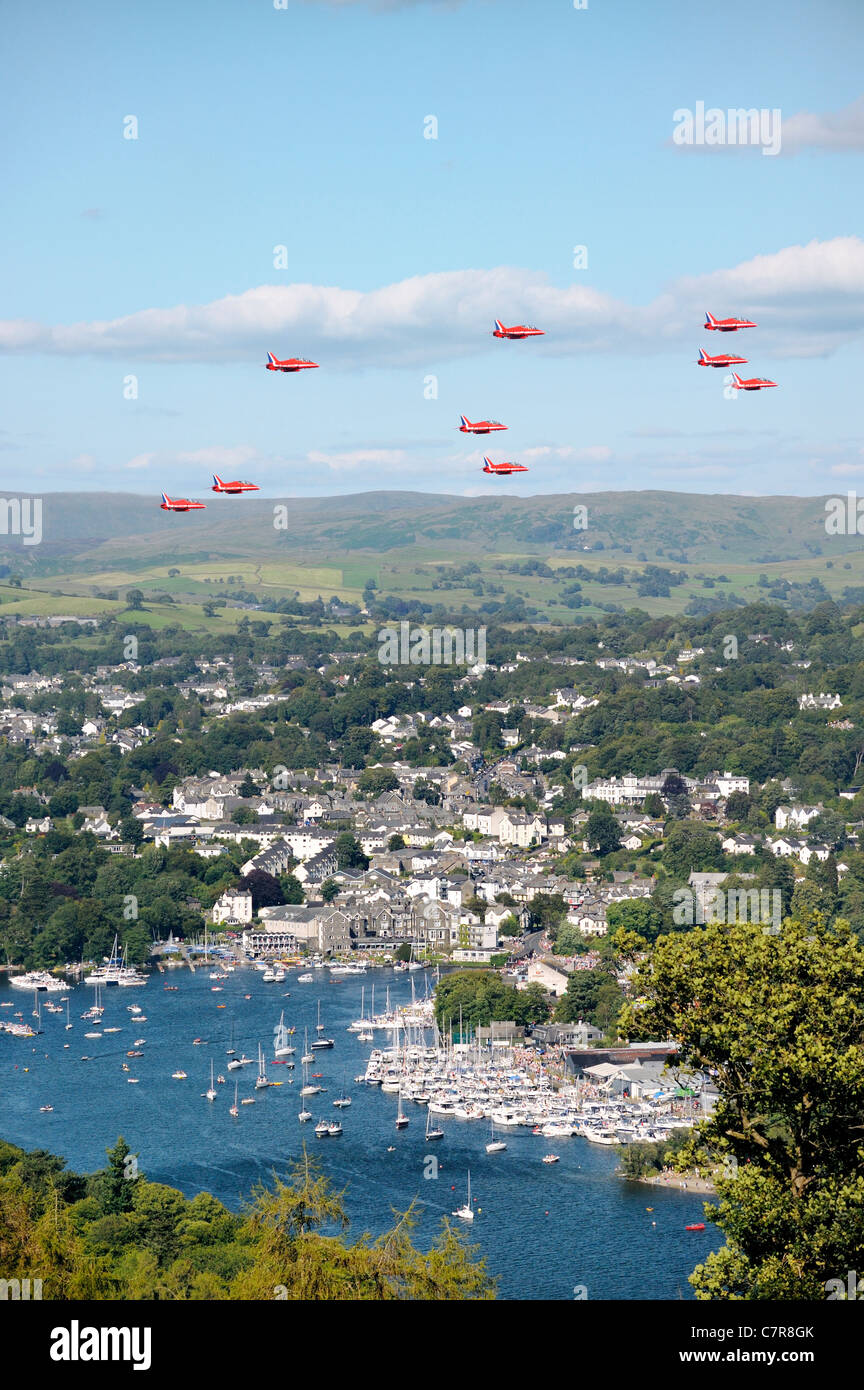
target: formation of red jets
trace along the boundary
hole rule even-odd
[[[757,324],[750,320],[733,317],[725,319],[717,319],[706,311],[706,321],[704,326],[706,330],[726,333],[748,328],[757,328]],[[736,365],[746,364],[748,359],[732,354],[709,355],[704,349],[700,349],[698,365],[716,368],[730,368]],[[732,371],[732,390],[756,391],[778,386],[775,382],[762,378],[741,378],[737,372]]]
[[[507,326],[497,318],[491,335],[499,339],[516,340],[544,336],[544,331],[535,326],[522,324]],[[527,466],[511,461],[493,462],[489,457],[483,456],[483,472],[488,475],[505,476],[529,471]],[[459,428],[461,432],[474,435],[487,434],[509,428],[498,421],[487,420],[472,422],[463,414]]]
[[[278,359],[272,352],[268,352],[265,367],[268,371],[290,373],[317,368],[319,364],[304,358]],[[521,324],[508,327],[500,320],[496,319],[492,335],[500,339],[519,340],[531,337],[544,336],[544,331],[534,326]],[[259,490],[259,486],[251,482],[237,480],[226,482],[214,473],[211,491],[225,496],[236,496]],[[462,414],[459,429],[464,434],[481,435],[506,430],[507,426],[496,420],[472,421]],[[182,513],[205,509],[205,502],[183,498],[172,498],[162,491],[160,507],[167,512]],[[483,472],[487,474],[504,475],[528,471],[526,466],[510,461],[495,462],[484,456]]]
[[[492,336],[501,339],[514,341],[543,336],[545,331],[532,325],[520,324],[508,326],[496,318]],[[317,368],[319,364],[304,358],[278,359],[272,352],[268,352],[265,367],[267,371],[288,373]],[[728,333],[759,326],[753,320],[734,317],[719,319],[706,312],[705,330]],[[730,353],[711,355],[700,347],[698,365],[707,367],[728,369],[747,364],[748,358]],[[466,415],[461,415],[458,429],[462,434],[485,435],[505,430],[507,426],[496,420],[471,421]],[[225,481],[213,474],[212,492],[232,496],[260,490],[257,484],[246,481]],[[488,475],[505,476],[529,471],[527,467],[512,461],[493,462],[488,456],[483,456],[483,472]],[[205,509],[205,503],[188,499],[172,499],[164,491],[161,495],[161,509],[170,512],[186,512]],[[777,383],[764,378],[742,378],[737,372],[731,371],[733,390],[756,391],[776,387]]]
[[[239,495],[243,493],[260,490],[257,484],[247,481],[237,480],[226,482],[214,474],[211,490],[217,494],[232,495]],[[184,512],[205,509],[205,503],[188,499],[172,499],[166,493],[162,491],[160,506],[162,510],[174,512]]]

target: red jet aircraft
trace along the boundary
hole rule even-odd
[[[778,384],[770,380],[761,378],[741,379],[737,373],[733,372],[734,385],[733,389],[739,390],[756,391],[772,387],[776,387]]]
[[[749,360],[739,356],[728,354],[723,354],[712,356],[707,354],[704,349],[699,348],[700,355],[698,361],[698,365],[716,368],[723,368],[739,364],[745,364]]]
[[[749,320],[732,317],[727,319],[716,319],[706,311],[706,318],[705,329],[724,332],[732,332],[746,328],[753,328],[759,325]]]
[[[518,325],[506,328],[502,321],[495,319],[495,328],[492,335],[498,338],[515,340],[538,336],[543,336],[545,331],[529,325]]]
[[[239,481],[225,482],[217,475],[213,475],[213,481],[212,492],[234,495],[260,490],[259,486],[247,481]]]
[[[191,510],[205,509],[205,504],[198,501],[192,501],[188,499],[170,499],[166,493],[161,493],[162,501],[160,505],[162,510],[177,512],[187,512]]]
[[[460,432],[474,434],[485,434],[505,430],[509,427],[496,421],[490,420],[484,420],[477,422],[471,422],[464,414],[461,418]]]
[[[307,359],[293,358],[281,360],[276,358],[274,354],[268,352],[268,360],[265,365],[267,370],[283,372],[294,372],[306,369],[317,368],[319,364]]]
[[[493,463],[489,458],[484,456],[484,473],[493,474],[507,475],[518,472],[524,472],[529,471],[527,467],[513,462],[502,462],[498,464]]]

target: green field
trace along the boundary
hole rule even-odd
[[[121,495],[56,494],[45,498],[44,543],[25,552],[11,537],[0,537],[0,555],[23,582],[20,589],[0,582],[0,616],[124,614],[128,589],[141,588],[147,609],[138,619],[158,627],[172,623],[217,633],[232,631],[245,614],[243,608],[220,608],[212,618],[203,613],[202,604],[230,593],[253,594],[257,602],[297,598],[303,604],[333,596],[361,605],[364,585],[373,578],[382,592],[455,611],[519,597],[543,619],[557,625],[599,615],[602,606],[636,607],[652,616],[681,614],[693,599],[758,601],[773,597],[759,578],[803,585],[817,579],[828,595],[841,599],[845,587],[864,586],[864,537],[826,535],[824,498],[769,498],[651,492],[522,497],[497,493],[484,499],[383,492],[325,499],[291,499],[291,530],[273,528],[273,502],[251,498],[218,515],[164,516],[148,500]],[[551,568],[584,566],[577,609],[561,600],[571,577],[510,574],[504,566],[528,560]],[[685,576],[667,595],[640,594],[636,583],[650,564]],[[631,571],[629,582],[609,584],[591,578],[602,569]],[[479,574],[455,579],[444,573],[470,562],[479,566]],[[588,507],[588,528],[573,530],[575,504]],[[822,592],[793,595],[793,603],[812,605]],[[279,622],[280,615],[261,613],[259,619]],[[174,604],[157,602],[168,593]]]
[[[422,562],[414,550],[361,560],[354,556],[340,565],[269,560],[261,565],[203,562],[149,565],[143,562],[82,575],[75,572],[25,580],[21,589],[0,583],[0,615],[44,616],[48,615],[93,616],[130,614],[125,594],[134,587],[144,594],[145,608],[134,619],[158,628],[174,623],[212,633],[233,631],[242,617],[279,623],[280,614],[246,612],[243,608],[219,608],[211,618],[203,613],[202,603],[238,589],[264,599],[297,596],[303,602],[334,596],[362,605],[362,583],[374,576],[382,595],[392,594],[459,610],[518,596],[552,623],[565,625],[602,612],[598,605],[634,606],[653,616],[681,613],[692,598],[707,595],[718,600],[733,594],[751,604],[767,596],[759,576],[801,583],[817,578],[830,595],[839,598],[844,587],[864,585],[864,551],[855,551],[833,561],[821,556],[771,564],[707,563],[684,565],[661,561],[668,570],[685,575],[684,582],[662,597],[639,595],[635,584],[604,584],[584,577],[580,582],[584,606],[574,610],[562,603],[561,591],[572,579],[506,573],[500,565],[537,557],[529,553],[477,556],[484,595],[475,595],[468,580],[435,587],[443,569],[465,563],[463,556],[424,554]],[[588,572],[623,567],[639,572],[645,567],[631,556],[609,550],[601,553],[553,554],[543,558],[554,569],[582,564]],[[156,602],[155,596],[168,592],[175,600],[170,604]],[[95,596],[107,591],[118,593],[116,601]],[[714,586],[706,589],[703,578],[714,580]],[[169,567],[180,572],[169,577]],[[484,592],[490,583],[496,592]]]

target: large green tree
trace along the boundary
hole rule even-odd
[[[585,829],[585,839],[589,849],[602,856],[615,852],[621,847],[621,828],[608,806],[599,806],[589,814]]]
[[[787,1300],[824,1298],[826,1282],[862,1265],[864,1254],[864,950],[846,923],[815,913],[802,919],[787,918],[777,932],[754,924],[710,924],[681,935],[663,936],[638,972],[621,1024],[632,1037],[675,1039],[680,1064],[710,1076],[719,1091],[716,1105],[691,1144],[691,1158],[705,1152],[724,1157],[724,1170],[716,1179],[718,1201],[706,1211],[726,1235],[726,1243],[690,1275],[698,1298]]]

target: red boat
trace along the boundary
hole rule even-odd
[[[705,1223],[694,1223],[696,1224],[686,1225],[685,1229],[689,1231],[700,1231],[705,1229]]]

